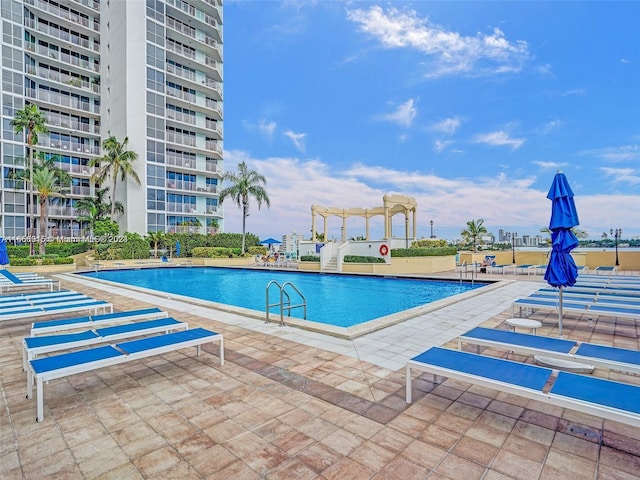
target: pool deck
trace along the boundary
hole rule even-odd
[[[350,341],[252,318],[172,298],[147,294],[68,275],[59,275],[63,286],[113,303],[118,310],[158,306],[175,318],[225,334],[225,366],[219,366],[216,347],[207,347],[199,358],[190,349],[60,379],[47,386],[44,422],[35,423],[35,400],[25,400],[25,376],[21,369],[20,340],[29,333],[30,321],[20,320],[0,322],[0,388],[2,407],[0,414],[0,478],[7,479],[55,478],[148,479],[157,478],[304,479],[492,479],[601,478],[632,479],[640,476],[640,429],[477,386],[449,380],[435,386],[426,375],[414,381],[415,402],[407,406],[404,396],[404,368],[406,360],[434,345],[454,346],[456,337],[478,325],[497,327],[511,316],[511,302],[545,285],[541,278],[525,278],[521,275],[484,276],[505,281],[496,288]],[[639,349],[640,322],[603,317],[591,323],[567,315],[564,324],[564,337]],[[557,336],[556,313],[535,316],[544,323],[538,335]],[[597,371],[598,375],[621,379],[622,374]],[[624,376],[625,381],[640,384],[640,376]]]

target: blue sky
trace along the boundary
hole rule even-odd
[[[343,208],[369,208],[381,206],[384,193],[416,197],[418,237],[430,235],[429,221],[434,220],[434,233],[441,238],[456,239],[468,220],[483,218],[488,229],[497,235],[498,229],[533,235],[548,226],[551,204],[545,197],[558,168],[567,175],[574,192],[582,228],[594,239],[613,228],[622,228],[623,238],[640,237],[640,42],[638,38],[640,2],[456,2],[224,1],[225,170],[234,170],[241,160],[265,176],[272,207],[259,209],[253,201],[246,230],[261,237],[277,237],[292,231],[310,237],[312,204]],[[241,211],[229,199],[224,205],[226,232],[241,232]],[[356,218],[348,221],[347,237],[364,235],[364,220]],[[331,218],[328,229],[329,238],[340,236],[341,219]],[[404,216],[393,217],[394,236],[404,237]],[[371,219],[372,238],[382,237],[382,218]],[[322,218],[316,218],[322,232]]]

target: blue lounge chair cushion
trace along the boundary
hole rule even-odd
[[[94,332],[88,329],[87,331],[75,333],[45,336],[39,337],[28,337],[24,338],[27,348],[34,348],[72,342],[93,339],[97,339],[98,335]]]
[[[576,352],[576,355],[600,359],[604,359],[622,363],[640,365],[640,351],[631,350],[593,344],[587,344],[585,343],[580,346]]]
[[[168,327],[182,323],[171,317],[167,317],[167,318],[145,321],[113,326],[96,329],[96,332],[102,337],[107,337],[109,336],[132,332],[138,330],[167,326]]]
[[[84,317],[79,317],[54,320],[37,322],[32,325],[32,330],[57,326],[73,324],[87,323],[91,322],[91,316],[86,316]]]
[[[478,327],[464,334],[463,337],[468,338],[473,338],[498,342],[514,345],[526,346],[532,348],[551,351],[568,354],[577,342],[557,338],[553,338],[501,330]]]
[[[617,409],[636,414],[640,414],[640,388],[639,386],[615,382],[594,377],[583,376],[561,371],[549,393],[556,395],[584,401]]]
[[[489,357],[484,357],[459,351],[434,347],[411,359],[414,361],[455,370],[464,373],[524,387],[534,390],[542,390],[552,373],[551,369]]]
[[[0,274],[1,274],[13,283],[16,284],[20,284],[24,282],[19,278],[9,271],[5,269],[0,269]]]
[[[96,348],[85,350],[32,360],[31,364],[35,373],[40,374],[49,371],[75,366],[80,364],[84,364],[124,355],[112,346],[104,346]]]
[[[100,322],[106,320],[111,320],[133,316],[144,315],[156,313],[163,313],[163,311],[155,306],[151,308],[134,310],[132,311],[127,311],[117,312],[105,314],[95,315],[91,317],[93,322]]]
[[[204,338],[208,336],[214,336],[218,334],[202,328],[197,328],[188,330],[162,335],[120,343],[115,346],[128,354],[137,353],[143,351],[162,347],[195,339]]]

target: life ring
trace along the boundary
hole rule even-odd
[[[389,250],[388,246],[386,244],[382,244],[379,249],[379,251],[382,256],[386,256],[388,254]]]

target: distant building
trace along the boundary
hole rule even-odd
[[[287,254],[296,258],[298,257],[299,245],[300,240],[302,240],[302,236],[294,232],[290,233],[282,236],[282,243],[280,246],[280,252]]]

